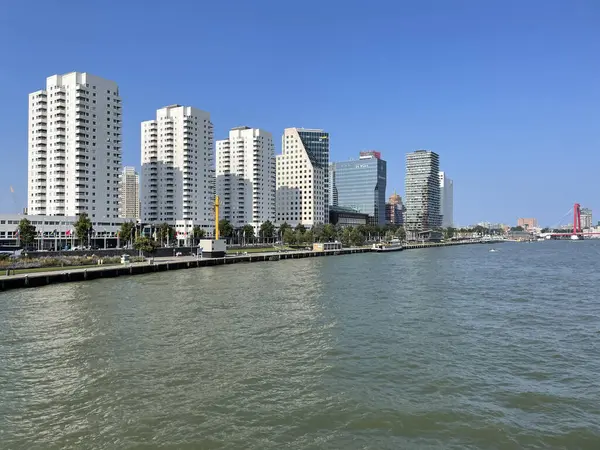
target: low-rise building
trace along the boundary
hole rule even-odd
[[[346,227],[350,226],[355,227],[361,225],[367,225],[369,218],[369,214],[363,213],[351,208],[335,206],[331,206],[329,212],[329,222],[334,225],[342,227]]]

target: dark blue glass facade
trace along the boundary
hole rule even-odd
[[[386,192],[387,176],[386,161],[374,157],[369,158],[335,163],[335,184],[333,188],[337,193],[337,206],[352,208],[369,215],[370,224],[385,225],[386,221]]]
[[[324,176],[324,190],[325,190],[323,198],[325,207],[324,216],[327,218],[329,214],[328,209],[328,202],[330,189],[329,178],[329,134],[321,130],[296,129],[311,162],[313,165],[322,169]]]

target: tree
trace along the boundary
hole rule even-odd
[[[350,246],[352,243],[352,236],[353,228],[349,226],[342,229],[339,236],[340,240],[344,246]]]
[[[456,231],[455,228],[451,227],[447,227],[444,231],[444,238],[447,239],[452,239],[454,236]]]
[[[242,235],[244,239],[244,244],[245,244],[252,241],[253,240],[255,235],[253,226],[249,224],[247,224],[242,227]]]
[[[89,236],[92,230],[92,224],[87,214],[82,213],[78,218],[74,225],[75,231],[77,237],[83,245],[88,244]]]
[[[295,230],[300,232],[303,233],[306,231],[306,227],[301,223],[300,223],[296,226]]]
[[[259,229],[259,234],[262,239],[267,241],[273,238],[275,234],[275,227],[271,221],[267,220],[261,224],[260,231]]]
[[[151,255],[153,255],[159,245],[154,239],[149,238],[145,236],[139,236],[135,241],[133,245],[135,249]]]
[[[296,244],[300,245],[304,243],[304,233],[300,230],[297,229],[294,233],[295,237],[294,239]]]
[[[130,221],[123,223],[120,228],[119,235],[120,240],[125,241],[123,242],[128,243],[132,241],[132,235],[135,228],[135,226],[134,222]]]
[[[193,225],[192,238],[193,236],[194,245],[198,245],[199,241],[205,237],[206,233],[206,232],[201,226],[197,225],[195,225],[194,227]]]
[[[293,230],[288,226],[289,227],[285,229],[283,236],[283,242],[289,244],[294,244],[296,241],[296,236]]]
[[[524,231],[524,228],[521,226],[515,226],[517,227],[513,227],[512,226],[511,231],[520,231],[520,232]]]
[[[312,230],[313,238],[313,242],[323,242],[324,240],[324,225],[320,223],[313,225]]]
[[[364,245],[365,237],[357,228],[355,228],[351,230],[350,237],[350,241],[353,246],[360,246]]]
[[[406,232],[404,227],[402,226],[400,226],[396,229],[395,234],[396,238],[402,241],[404,241],[406,238]]]
[[[36,234],[36,227],[27,219],[25,218],[20,220],[18,227],[19,238],[20,242],[26,246],[30,245],[34,242]]]
[[[289,229],[291,229],[291,226],[285,222],[279,226],[279,234],[281,240],[282,238],[282,241],[285,234],[285,232]]]
[[[550,228],[546,228],[548,227],[544,228],[541,231],[541,233],[549,233],[551,232]]]
[[[304,243],[312,246],[312,245],[314,241],[314,234],[312,230],[309,230],[305,232],[303,236],[303,241]]]
[[[220,236],[227,238],[233,236],[234,229],[230,222],[226,219],[222,219],[220,220],[219,221],[219,228]]]
[[[394,231],[388,230],[385,235],[385,239],[386,241],[390,241],[394,239],[395,237],[393,232]]]
[[[323,240],[329,242],[334,241],[337,235],[337,232],[333,224],[325,224],[323,230]]]
[[[163,246],[167,243],[173,243],[175,238],[175,229],[167,223],[165,222],[158,227],[157,233],[159,241],[161,246]]]

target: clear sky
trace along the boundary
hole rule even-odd
[[[0,212],[18,212],[26,205],[27,173],[27,94],[45,87],[46,76],[74,71],[89,72],[118,82],[123,100],[124,164],[140,166],[140,122],[154,117],[157,108],[177,102],[210,111],[217,139],[223,139],[232,126],[247,125],[272,131],[280,152],[280,137],[285,127],[323,128],[331,133],[331,160],[345,160],[367,149],[380,150],[388,163],[388,191],[404,192],[404,159],[407,152],[422,148],[439,152],[442,168],[454,181],[455,221],[463,225],[480,221],[515,223],[518,217],[537,217],[542,224],[554,225],[576,201],[593,209],[600,220],[600,181],[597,176],[600,157],[600,2],[596,0],[473,0],[357,1],[353,0],[253,1],[100,1],[3,1],[0,11]]]

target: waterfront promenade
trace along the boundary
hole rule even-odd
[[[230,264],[275,261],[313,257],[334,256],[362,253],[368,253],[374,250],[369,247],[352,247],[339,250],[325,251],[321,252],[306,250],[254,253],[229,255],[222,258],[199,258],[195,256],[182,256],[156,257],[144,262],[105,266],[101,265],[75,269],[53,270],[6,276],[0,276],[0,291],[22,288],[35,287],[58,283],[92,280],[102,278],[110,278],[131,275],[137,275],[158,272]],[[423,243],[405,244],[403,250],[463,245],[481,243],[478,241],[464,241],[460,242],[438,243]]]

